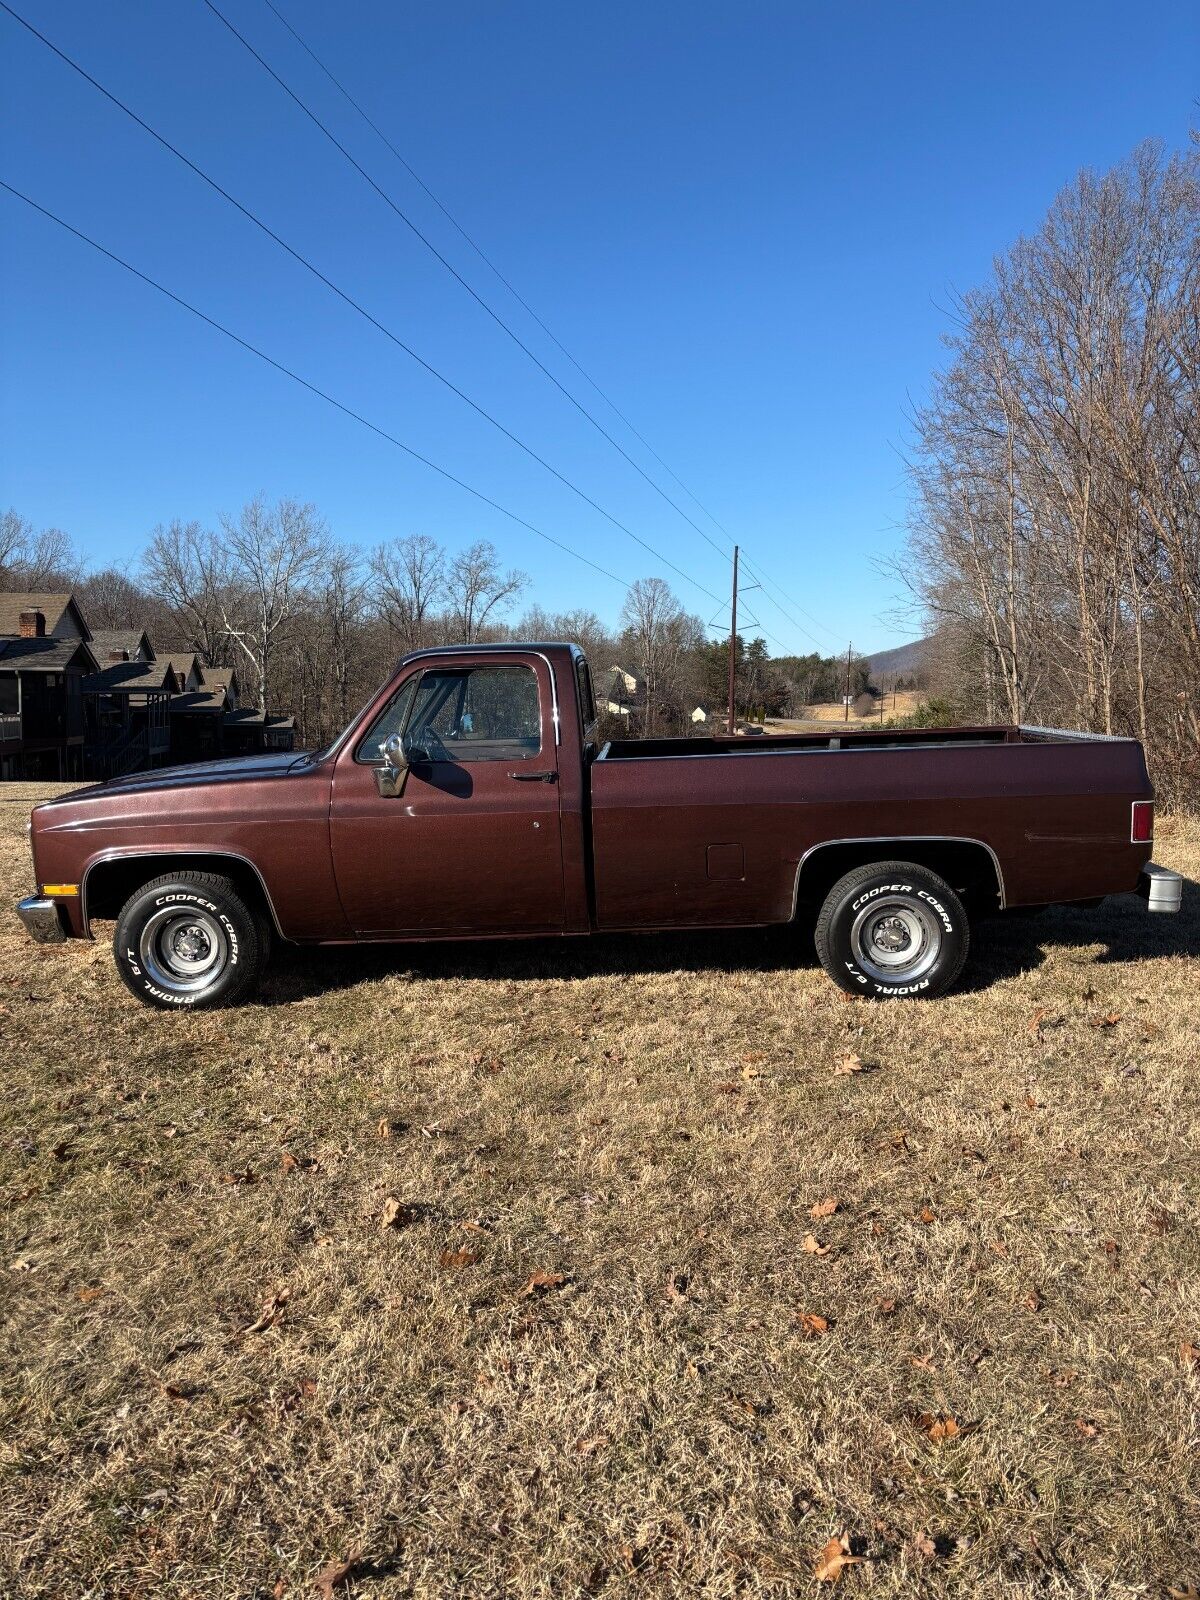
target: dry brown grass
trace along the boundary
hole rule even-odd
[[[118,983],[105,944],[36,949],[0,909],[4,1342],[0,1348],[0,1530],[8,1593],[26,1596],[302,1596],[324,1563],[361,1552],[340,1596],[788,1596],[813,1592],[818,1550],[843,1530],[868,1561],[842,1574],[846,1594],[1143,1596],[1197,1582],[1197,1402],[1200,1374],[1179,1349],[1200,1336],[1197,1146],[1200,907],[1190,888],[1182,917],[1149,919],[1135,902],[983,928],[967,991],[933,1005],[844,1003],[794,937],[773,935],[284,956],[259,1002],[229,1015],[160,1015],[140,1009]],[[0,873],[6,903],[28,887],[21,791],[0,801]],[[1163,828],[1158,857],[1198,876],[1200,828]],[[934,1444],[923,1412],[979,1426]],[[386,1232],[379,1219],[389,1196],[407,1208]],[[873,1070],[836,1074],[848,1052]]]
[[[769,719],[767,726],[772,731],[802,731],[812,724],[824,725],[828,723],[845,721],[845,709],[840,701],[805,706],[802,717],[794,719]],[[910,691],[889,692],[882,697],[884,718],[908,716],[915,713],[923,702],[923,695]],[[852,710],[849,720],[851,728],[876,724],[879,720],[878,706],[873,715],[864,719],[857,717]]]

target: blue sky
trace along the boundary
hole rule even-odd
[[[912,635],[874,561],[902,548],[906,416],[939,360],[948,294],[985,278],[993,255],[1038,223],[1056,190],[1083,165],[1108,166],[1146,136],[1183,144],[1200,90],[1200,13],[1189,3],[945,5],[441,3],[276,1],[577,359],[805,616],[806,637],[761,597],[748,597],[780,648],[886,647]],[[360,544],[419,530],[453,545],[484,536],[535,578],[533,597],[550,609],[587,605],[615,619],[623,591],[490,511],[242,353],[2,193],[0,197],[0,503],[71,532],[94,564],[132,562],[153,525],[176,516],[210,522],[258,492],[314,500],[340,538]],[[571,408],[303,117],[199,0],[14,0],[17,9],[607,510],[719,597],[728,591],[727,565]],[[345,307],[5,15],[0,14],[0,175],[370,418],[625,580],[660,572],[699,614],[718,609],[536,466]],[[258,0],[217,2],[464,274],[677,500],[682,496],[512,300]]]

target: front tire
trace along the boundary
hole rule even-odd
[[[829,977],[845,992],[874,999],[935,998],[951,988],[961,973],[969,948],[969,925],[960,899],[945,881],[925,867],[901,861],[883,861],[855,869],[839,880],[825,898],[814,933],[818,958]]]
[[[249,907],[231,880],[213,873],[170,873],[139,888],[126,902],[119,915],[114,936],[114,959],[126,987],[143,1003],[161,1009],[205,1009],[235,1004],[246,996],[261,975],[269,950],[269,931],[264,920]]]

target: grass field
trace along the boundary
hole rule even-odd
[[[794,934],[281,956],[259,1002],[231,1014],[165,1015],[142,1010],[118,983],[106,943],[34,948],[7,907],[29,884],[23,825],[34,790],[0,789],[0,1176],[4,1336],[0,1343],[0,1557],[5,1595],[60,1597],[487,1596],[789,1596],[825,1592],[813,1574],[828,1540],[848,1537],[841,1592],[877,1596],[1162,1596],[1200,1583],[1198,1478],[1200,894],[1189,886],[1181,917],[1150,918],[1134,900],[981,926],[965,990],[937,1004],[844,1001]],[[1156,858],[1200,876],[1200,827],[1163,823]]]

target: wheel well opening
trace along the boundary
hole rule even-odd
[[[969,910],[978,914],[998,910],[1002,903],[1002,886],[995,860],[989,850],[979,842],[945,839],[881,839],[830,844],[819,847],[802,861],[797,880],[796,905],[797,916],[811,914],[819,907],[832,887],[847,872],[876,861],[900,860],[923,866],[938,874],[955,890]]]
[[[256,871],[245,861],[218,854],[177,854],[139,855],[98,862],[86,874],[83,911],[89,925],[95,920],[115,920],[126,901],[142,885],[171,872],[189,873],[204,872],[219,874],[231,880],[247,904],[265,915],[272,926],[276,926],[273,910]]]

